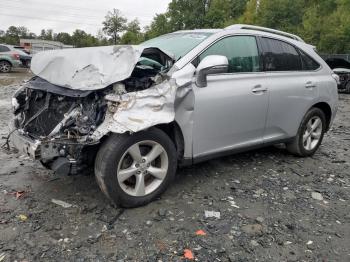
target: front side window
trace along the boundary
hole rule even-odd
[[[261,43],[263,51],[264,65],[266,71],[298,71],[302,70],[302,62],[298,52],[293,46],[285,42],[273,39],[263,37]]]
[[[199,56],[199,62],[203,60],[206,56],[213,55],[219,55],[226,56],[229,62],[229,66],[228,73],[260,72],[259,54],[256,39],[254,36],[234,36],[232,37],[227,37],[217,42],[211,46]]]

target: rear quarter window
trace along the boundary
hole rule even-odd
[[[303,69],[303,70],[310,71],[316,70],[321,67],[320,66],[316,61],[304,52],[300,50],[299,51],[302,59]]]
[[[8,48],[8,47],[0,45],[0,52],[7,52],[11,50]]]

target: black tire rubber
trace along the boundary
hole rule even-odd
[[[177,166],[177,156],[176,149],[171,139],[162,130],[155,128],[151,128],[146,131],[142,131],[131,135],[127,134],[114,134],[104,141],[97,154],[95,162],[95,173],[96,179],[103,193],[118,206],[129,208],[137,207],[145,205],[159,197],[166,189],[175,177]],[[137,197],[129,195],[121,188],[118,182],[116,171],[117,173],[118,164],[125,151],[136,142],[144,141],[145,140],[149,140],[154,141],[162,145],[168,155],[169,166],[167,174],[161,185],[153,192],[148,195],[141,197]]]
[[[7,71],[2,71],[0,68],[0,72],[3,73],[7,73],[11,72],[12,67],[11,63],[10,63],[7,61],[2,60],[1,59],[0,64],[3,63],[8,65],[9,66],[9,70]]]
[[[324,135],[326,131],[326,118],[324,113],[321,109],[317,108],[314,107],[309,110],[304,117],[298,130],[298,134],[294,138],[292,142],[286,144],[286,147],[289,152],[297,156],[302,157],[306,157],[314,155],[315,153],[318,149],[322,142]],[[317,146],[312,150],[306,150],[303,145],[303,135],[305,131],[307,124],[312,117],[314,117],[315,116],[319,116],[322,122],[322,133],[319,141]]]
[[[345,89],[345,93],[350,94],[350,80],[346,85]]]

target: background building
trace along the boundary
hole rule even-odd
[[[24,47],[27,50],[34,54],[41,51],[52,50],[69,48],[73,48],[75,46],[70,45],[66,45],[60,42],[54,41],[43,40],[37,39],[20,39],[20,46]]]

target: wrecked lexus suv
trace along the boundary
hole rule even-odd
[[[35,76],[15,93],[12,103],[15,116],[10,139],[18,150],[36,160],[40,160],[44,166],[62,174],[80,174],[93,166],[99,186],[108,198],[120,205],[130,207],[143,205],[157,198],[173,180],[178,165],[188,165],[216,157],[250,149],[278,143],[285,143],[288,150],[297,156],[310,156],[319,148],[325,132],[329,129],[336,114],[338,100],[336,78],[329,67],[314,51],[314,47],[305,43],[297,36],[271,29],[244,25],[234,25],[224,29],[181,31],[158,37],[137,46],[114,46],[52,51],[39,53],[33,59],[31,68]]]

